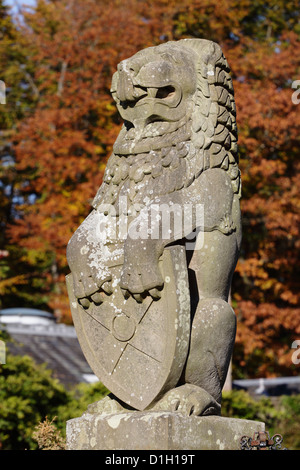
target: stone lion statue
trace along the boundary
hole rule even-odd
[[[178,383],[152,403],[152,409],[178,410],[190,415],[220,414],[221,392],[225,381],[235,339],[236,319],[228,300],[232,277],[238,258],[241,240],[241,222],[239,202],[241,191],[240,173],[238,164],[236,114],[233,88],[228,64],[219,46],[211,41],[199,39],[186,39],[148,48],[121,62],[113,77],[111,91],[124,124],[113,147],[113,152],[108,161],[102,183],[93,202],[93,210],[68,243],[67,256],[72,273],[75,296],[82,309],[88,310],[92,304],[101,305],[111,295],[117,283],[125,300],[131,297],[138,306],[151,296],[154,302],[159,302],[165,281],[159,267],[159,261],[166,248],[178,244],[187,248],[185,252],[189,281],[191,326],[188,353]],[[188,223],[170,224],[164,234],[159,213],[153,211],[153,207],[171,207],[184,208],[186,204],[191,210],[184,211]],[[115,280],[109,268],[120,254],[123,260],[120,278]],[[197,208],[202,207],[201,220],[197,216]],[[122,233],[124,216],[128,224]],[[108,216],[115,223],[106,224]]]

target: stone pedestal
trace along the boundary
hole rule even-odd
[[[156,411],[138,412],[119,413],[102,415],[95,413],[86,413],[81,417],[67,421],[67,450],[74,450],[240,450],[240,439],[243,435],[252,436],[257,431],[265,431],[265,423],[247,420],[228,418],[216,416],[199,417],[195,416],[185,416],[181,413]]]

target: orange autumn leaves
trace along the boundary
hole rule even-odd
[[[300,106],[292,102],[292,82],[300,78],[300,42],[299,14],[296,1],[200,0],[139,1],[69,0],[57,0],[50,2],[38,1],[36,9],[24,16],[28,27],[20,28],[20,43],[27,59],[26,68],[30,76],[33,98],[14,127],[13,147],[16,163],[18,210],[21,215],[5,227],[6,244],[10,247],[11,256],[22,256],[22,270],[27,269],[28,289],[22,284],[24,294],[19,301],[36,299],[40,292],[44,303],[62,319],[71,321],[64,279],[68,271],[65,255],[66,245],[71,235],[90,210],[89,204],[101,182],[103,172],[121,123],[109,91],[111,78],[118,62],[140,49],[168,40],[176,40],[185,37],[201,37],[217,41],[223,49],[231,68],[235,92],[243,191],[241,203],[243,218],[243,241],[241,255],[233,281],[232,300],[238,319],[237,339],[234,360],[234,373],[238,376],[291,375],[298,371],[291,361],[291,345],[293,340],[300,339],[299,320],[299,190]],[[22,274],[15,268],[15,276]]]

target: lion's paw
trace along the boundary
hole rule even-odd
[[[196,416],[220,415],[220,404],[207,392],[203,389],[193,384],[185,384],[167,392],[162,399],[157,402],[151,409],[156,411],[173,411],[180,412],[187,416],[193,415]]]
[[[127,298],[131,295],[138,301],[142,301],[144,296],[149,293],[154,299],[160,299],[160,291],[163,286],[163,280],[157,263],[151,265],[150,263],[142,264],[136,262],[135,264],[131,263],[127,263],[123,268],[120,282],[119,284],[125,298]]]

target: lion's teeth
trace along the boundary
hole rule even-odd
[[[148,87],[147,90],[148,96],[154,98],[156,97],[157,89],[157,88]]]

